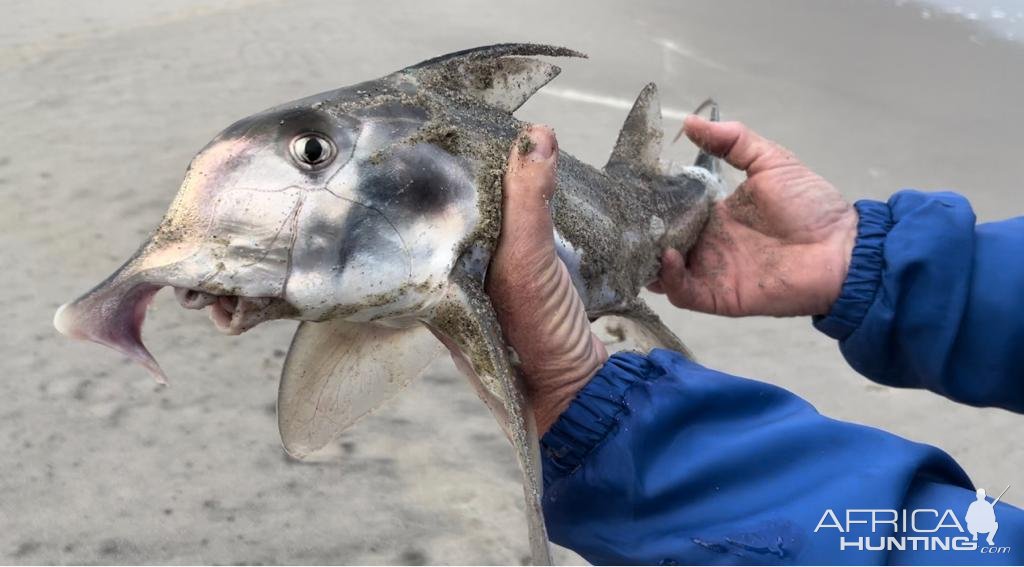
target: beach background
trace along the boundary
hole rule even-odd
[[[239,118],[281,102],[381,75],[439,54],[485,44],[528,41],[564,45],[589,53],[590,60],[560,61],[564,74],[519,110],[518,117],[554,126],[562,148],[595,165],[605,162],[631,100],[649,80],[659,83],[669,132],[679,128],[679,116],[713,94],[726,118],[742,120],[789,147],[851,198],[884,199],[899,188],[952,189],[968,195],[982,221],[1024,213],[1020,167],[1024,121],[1024,2],[938,2],[846,1],[479,2],[203,1],[134,2],[126,0],[4,2],[0,27],[0,264],[5,268],[0,351],[0,563],[521,563],[528,557],[518,469],[496,424],[448,360],[441,360],[417,383],[308,464],[288,460],[279,445],[274,406],[278,375],[295,323],[274,321],[239,337],[220,336],[203,314],[180,310],[169,292],[157,297],[145,331],[148,345],[170,375],[172,385],[160,389],[138,368],[108,349],[60,338],[50,323],[55,309],[112,273],[156,225],[174,195],[190,158],[220,129]],[[787,387],[835,418],[869,424],[949,451],[992,494],[1013,483],[1004,501],[1024,505],[1024,457],[1019,434],[1024,418],[999,410],[961,407],[930,393],[885,389],[849,370],[834,342],[812,329],[809,319],[726,319],[682,312],[655,298],[660,313],[708,366]],[[665,150],[670,159],[691,160],[693,148],[684,142]],[[558,549],[558,561],[579,563],[573,553]]]

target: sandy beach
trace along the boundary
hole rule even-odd
[[[47,0],[32,3],[3,1],[0,40],[0,226],[0,260],[7,274],[0,339],[0,440],[0,563],[370,563],[520,563],[529,560],[518,468],[498,427],[448,359],[310,463],[291,462],[279,446],[274,404],[280,369],[295,323],[274,321],[236,338],[219,335],[203,314],[181,310],[168,291],[158,296],[145,329],[147,343],[173,382],[164,389],[114,351],[61,338],[50,324],[56,307],[102,280],[136,249],[166,211],[191,157],[228,123],[278,103],[384,74],[442,53],[490,43],[527,41],[563,45],[588,53],[589,60],[561,62],[563,74],[517,113],[521,119],[553,125],[562,148],[593,165],[606,160],[629,104],[648,80],[659,83],[671,133],[680,127],[678,117],[711,94],[721,103],[725,118],[742,120],[787,145],[852,199],[884,199],[899,188],[952,189],[969,196],[981,221],[1024,213],[1020,133],[1024,125],[1024,46],[971,19],[911,2],[717,1],[480,3],[460,0],[436,4],[409,0],[384,4],[315,0],[310,2],[177,0],[152,6],[121,0],[69,3]],[[848,368],[833,341],[813,329],[808,319],[726,319],[682,312],[655,298],[659,311],[705,365],[789,388],[832,417],[872,425],[946,450],[964,466],[976,484],[996,493],[1012,483],[1004,501],[1024,506],[1024,456],[1019,435],[1024,418],[999,410],[962,407],[930,393],[894,390],[871,383]],[[683,142],[666,150],[666,157],[689,161],[694,149]],[[558,549],[557,561],[581,563],[570,551]]]

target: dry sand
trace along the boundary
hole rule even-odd
[[[1024,124],[1024,46],[995,39],[975,24],[939,17],[923,20],[913,4],[789,2],[516,2],[509,4],[392,2],[383,7],[325,0],[301,3],[232,1],[209,9],[200,0],[180,0],[151,7],[125,0],[3,2],[0,41],[0,190],[3,194],[1,261],[9,274],[3,296],[0,430],[6,449],[0,462],[0,563],[151,563],[519,563],[528,555],[517,469],[500,431],[447,360],[437,364],[425,379],[353,430],[315,464],[290,463],[279,448],[274,415],[276,380],[294,323],[274,322],[237,338],[220,337],[202,316],[178,309],[169,293],[159,296],[145,335],[174,381],[159,389],[140,370],[101,347],[59,339],[49,322],[56,307],[102,279],[133,251],[167,208],[191,156],[225,125],[276,103],[379,75],[439,53],[495,42],[534,41],[561,44],[590,53],[590,61],[566,62],[553,94],[536,97],[518,114],[556,127],[562,147],[592,163],[604,162],[624,115],[616,100],[632,98],[650,79],[660,83],[665,106],[685,110],[714,94],[727,117],[742,119],[785,143],[853,198],[883,198],[900,187],[954,188],[970,196],[983,220],[1023,213],[1019,133]],[[947,450],[989,491],[1014,483],[1005,500],[1024,504],[1024,452],[1020,447],[1021,416],[957,406],[929,393],[891,390],[872,384],[848,369],[833,342],[813,330],[808,320],[728,320],[685,313],[657,304],[670,323],[709,366],[789,387],[834,417],[870,424]],[[690,147],[670,150],[689,160]]]

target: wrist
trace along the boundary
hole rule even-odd
[[[530,275],[519,271],[512,280],[496,278],[491,282],[491,292],[503,299],[496,306],[506,339],[517,354],[519,372],[524,381],[529,401],[534,411],[540,433],[545,433],[572,402],[576,395],[603,365],[608,357],[604,344],[592,334],[584,304],[576,291],[566,267],[556,255],[552,255],[533,261]]]
[[[576,291],[567,268],[557,256],[551,256],[546,268],[541,270],[530,295],[538,300],[535,308],[533,325],[520,327],[531,336],[523,342],[532,349],[527,353],[521,353],[521,369],[526,380],[530,402],[533,407],[539,432],[542,436],[569,406],[579,392],[604,364],[608,357],[604,344],[590,331],[590,322],[581,298]]]
[[[848,274],[857,237],[858,217],[856,210],[851,207],[851,215],[837,236],[838,244],[838,251],[835,256],[836,260],[830,268],[834,275],[830,287],[830,293],[824,309],[821,313],[827,313],[840,296]]]
[[[823,315],[830,312],[836,302],[840,297],[848,274],[858,233],[858,215],[855,209],[851,206],[849,212],[839,224],[830,238],[830,243],[823,257],[812,261],[817,268],[812,271],[818,274],[820,281],[815,288],[819,290],[807,314],[814,315]]]
[[[829,310],[814,318],[814,325],[824,333],[838,340],[843,340],[858,327],[875,299],[876,292],[881,282],[884,265],[884,243],[893,222],[888,206],[884,203],[873,201],[860,201],[855,204],[858,215],[854,245],[851,250],[850,260],[838,297],[831,305]]]
[[[588,339],[581,344],[580,354],[575,362],[551,377],[537,376],[529,376],[529,382],[537,386],[530,391],[530,401],[534,411],[539,435],[546,433],[573,402],[577,395],[604,365],[609,357],[602,341],[590,333]]]

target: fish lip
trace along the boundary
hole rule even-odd
[[[239,335],[265,321],[280,318],[294,311],[288,303],[278,297],[254,297],[231,294],[222,294],[191,288],[175,287],[175,296],[182,307],[193,310],[209,308],[208,315],[217,330],[226,335]]]

